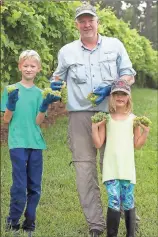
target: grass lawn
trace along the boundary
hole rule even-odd
[[[37,210],[37,219],[36,223],[37,229],[33,236],[40,237],[88,237],[88,228],[79,203],[75,180],[75,174],[73,165],[69,165],[71,161],[71,154],[67,146],[67,117],[63,117],[58,119],[55,125],[48,129],[42,129],[47,143],[47,150],[44,151],[44,166],[42,192],[40,203]],[[158,170],[157,147],[157,91],[148,89],[133,89],[134,113],[137,115],[145,115],[152,120],[152,128],[146,145],[140,150],[136,151],[135,155],[137,176],[137,184],[135,190],[135,195],[137,212],[141,218],[139,231],[136,237],[158,237],[158,192]],[[3,146],[1,149],[1,229],[1,237],[9,237],[14,236],[10,233],[6,234],[4,230],[5,226],[5,219],[8,213],[9,201],[9,193],[11,182],[11,165],[7,146]],[[99,171],[99,176],[104,212],[106,217],[107,200],[107,196],[101,181],[101,175]],[[118,237],[124,237],[125,233],[124,220],[121,220]],[[21,232],[19,236],[26,236]],[[24,220],[22,216],[21,221]]]

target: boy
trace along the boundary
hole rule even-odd
[[[37,52],[33,50],[27,50],[22,52],[19,58],[18,68],[22,75],[21,81],[15,84],[16,88],[12,92],[8,93],[6,87],[2,96],[1,111],[4,111],[4,122],[9,123],[8,145],[9,147],[10,157],[12,165],[12,177],[13,183],[10,192],[11,197],[9,214],[7,218],[7,230],[11,230],[18,231],[20,227],[19,221],[26,204],[25,215],[25,219],[22,226],[23,230],[30,233],[35,230],[36,209],[40,198],[41,192],[42,166],[42,150],[47,148],[39,126],[44,121],[45,113],[51,103],[61,99],[59,97],[48,94],[46,98],[42,99],[41,90],[33,84],[37,73],[41,70],[41,59]]]

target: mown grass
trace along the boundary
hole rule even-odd
[[[47,142],[47,150],[44,151],[44,166],[42,192],[40,203],[37,210],[37,219],[36,223],[37,229],[34,236],[39,237],[88,237],[88,228],[79,203],[75,180],[75,174],[73,166],[70,165],[71,159],[71,154],[67,145],[67,117],[59,118],[54,126],[48,129],[43,130],[44,135]],[[158,185],[158,170],[157,147],[157,91],[148,89],[133,89],[134,113],[137,115],[147,115],[152,121],[152,127],[149,138],[145,146],[140,150],[135,152],[137,176],[137,183],[135,193],[137,212],[141,218],[139,231],[137,234],[138,237],[158,237],[158,211],[157,207],[158,201],[157,197]],[[8,150],[7,146],[2,146],[1,153],[1,237],[9,237],[14,236],[10,233],[6,234],[4,230],[5,226],[5,218],[8,214],[9,200],[9,191],[11,183],[11,167]],[[106,217],[107,200],[107,196],[101,181],[101,175],[98,168],[104,213]],[[118,237],[124,237],[125,233],[124,220],[121,220]],[[20,236],[27,236],[21,232],[20,232]],[[101,236],[106,236],[105,234]]]

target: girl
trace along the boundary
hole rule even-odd
[[[114,82],[111,89],[111,93],[109,99],[109,121],[104,121],[97,123],[92,123],[92,136],[94,144],[96,148],[100,148],[104,142],[106,137],[106,146],[104,154],[103,169],[103,182],[106,188],[108,195],[107,225],[107,237],[117,237],[120,219],[120,205],[122,205],[125,213],[125,221],[127,232],[126,237],[135,237],[135,218],[134,195],[134,188],[136,181],[135,169],[134,154],[134,148],[140,149],[144,145],[147,138],[149,132],[149,128],[141,124],[134,129],[133,128],[133,120],[135,116],[132,112],[132,106],[130,86],[123,80],[119,80]]]

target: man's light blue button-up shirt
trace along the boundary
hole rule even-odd
[[[108,111],[108,98],[106,97],[104,101],[96,107],[92,107],[91,102],[87,98],[88,94],[92,92],[96,88],[99,86],[111,85],[114,80],[118,80],[121,76],[126,75],[136,75],[131,62],[124,46],[121,41],[116,38],[107,37],[99,35],[98,40],[97,46],[92,50],[87,49],[82,43],[80,39],[72,42],[62,47],[59,52],[58,57],[58,66],[56,70],[53,74],[52,80],[55,76],[59,76],[60,79],[67,82],[68,96],[67,111]]]

